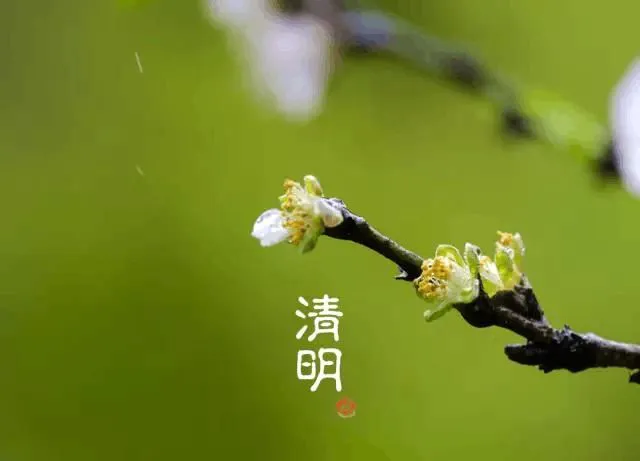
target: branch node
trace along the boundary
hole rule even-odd
[[[472,326],[478,328],[485,328],[497,325],[496,324],[496,316],[492,304],[492,300],[487,294],[483,287],[481,278],[478,275],[478,280],[480,285],[478,297],[470,303],[456,305],[455,307],[460,313],[464,320]]]
[[[574,332],[566,326],[561,330],[554,330],[551,342],[542,342],[530,341],[523,345],[509,345],[505,347],[505,353],[511,361],[525,365],[536,366],[545,373],[563,369],[575,373],[597,366],[597,349],[596,344],[587,340],[581,335]]]

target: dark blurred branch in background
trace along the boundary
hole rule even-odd
[[[519,92],[515,84],[486,65],[476,56],[456,44],[428,34],[403,19],[380,10],[364,7],[357,2],[341,0],[279,0],[279,4],[284,12],[303,11],[319,19],[329,26],[335,40],[346,52],[367,52],[388,54],[411,64],[421,70],[451,82],[462,88],[486,97],[496,106],[502,120],[503,129],[509,134],[521,137],[534,137],[533,124],[520,108]]]
[[[629,378],[630,382],[640,384],[640,345],[610,341],[591,333],[577,333],[566,325],[561,329],[554,328],[547,320],[526,277],[511,291],[500,291],[490,298],[480,287],[480,295],[471,303],[454,306],[468,324],[477,328],[498,327],[511,331],[527,340],[526,344],[505,346],[505,353],[510,360],[523,365],[536,366],[545,373],[557,370],[566,370],[575,373],[594,368],[625,368],[634,371]],[[328,199],[341,210],[344,220],[339,226],[325,229],[325,235],[332,238],[351,241],[369,248],[397,264],[401,273],[395,278],[411,282],[420,276],[423,258],[401,246],[375,229],[363,218],[352,213],[340,199]]]

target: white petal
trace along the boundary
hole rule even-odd
[[[281,112],[290,116],[301,120],[310,118],[316,115],[322,106],[329,74],[330,37],[323,25],[307,17],[288,18],[283,16],[271,22],[260,38],[255,61],[261,84],[270,95]]]
[[[472,276],[470,270],[466,267],[462,267],[454,262],[451,276],[448,282],[447,301],[450,303],[466,302],[477,295],[475,289],[477,285],[477,281]]]
[[[502,284],[496,264],[493,262],[489,263],[482,263],[480,267],[480,275],[486,280],[487,280],[494,285],[500,288]]]
[[[620,81],[615,88],[611,97],[611,108],[610,121],[620,168],[622,179],[628,191],[635,195],[640,195],[640,58],[637,58],[628,68]]]
[[[289,233],[284,227],[282,213],[277,209],[270,209],[260,215],[254,224],[252,233],[251,234],[253,237],[258,239],[263,247],[273,246],[274,245],[282,242],[288,238]]]
[[[612,128],[616,135],[627,136],[636,133],[640,114],[640,58],[638,58],[626,69],[625,73],[616,86],[612,94],[610,104]]]
[[[210,19],[215,23],[229,27],[239,29],[250,27],[255,27],[257,24],[262,22],[264,17],[270,12],[270,6],[267,0],[204,0]]]
[[[256,238],[261,238],[268,233],[271,227],[280,225],[281,227],[283,218],[280,210],[276,209],[269,209],[261,214],[254,223],[253,230],[251,235]]]
[[[619,169],[625,189],[631,194],[640,198],[640,143],[618,142],[616,148],[619,155]]]
[[[314,213],[319,216],[322,217],[324,225],[329,228],[335,227],[342,223],[344,218],[341,212],[327,201],[323,199],[317,199],[314,204]]]

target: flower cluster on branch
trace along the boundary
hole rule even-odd
[[[525,247],[522,237],[519,233],[498,232],[493,258],[483,253],[479,247],[470,243],[465,244],[463,251],[451,245],[438,245],[433,258],[424,259],[378,231],[365,220],[348,209],[341,199],[325,197],[319,181],[314,176],[305,176],[303,184],[288,179],[284,184],[285,192],[280,198],[281,206],[262,213],[255,223],[252,234],[264,247],[287,242],[305,253],[314,249],[321,235],[340,240],[347,240],[363,246],[394,262],[401,269],[396,279],[411,282],[418,296],[428,305],[424,315],[427,322],[438,319],[451,310],[456,310],[469,325],[476,328],[496,327],[506,329],[524,338],[526,343],[505,346],[504,352],[511,361],[524,365],[535,366],[546,373],[556,370],[565,370],[575,373],[594,368],[624,368],[635,371],[628,380],[640,385],[640,345],[612,341],[591,333],[577,333],[566,325],[561,329],[554,328],[548,321],[523,270]]]

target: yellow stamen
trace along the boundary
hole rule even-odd
[[[452,262],[447,258],[441,256],[437,256],[434,261],[433,266],[430,271],[430,275],[442,280],[449,280],[452,270]]]
[[[421,266],[421,268],[423,271],[431,269],[433,265],[433,259],[428,259],[424,260]]]
[[[304,237],[310,226],[308,219],[308,213],[298,209],[294,209],[286,218],[283,226],[289,230],[290,234],[289,243],[296,245],[300,243]]]
[[[285,192],[288,192],[297,185],[299,184],[293,180],[289,179],[286,179],[284,182],[283,186],[285,190]]]
[[[498,231],[498,234],[499,238],[498,243],[504,246],[509,247],[512,245],[514,237],[513,234]]]
[[[446,293],[446,283],[443,283],[437,279],[433,278],[420,278],[417,284],[417,291],[425,298],[436,298],[443,297]]]
[[[315,219],[311,210],[311,204],[306,202],[309,194],[298,182],[287,178],[283,183],[284,193],[280,198],[281,205],[280,207],[285,217],[283,225],[290,233],[289,242],[294,245],[298,245],[304,238],[306,234],[314,225]],[[314,180],[316,182],[315,178],[306,177],[306,181]]]
[[[424,260],[421,266],[422,272],[421,276],[416,281],[416,287],[419,294],[425,298],[441,298],[445,296],[447,291],[447,282],[450,278],[453,271],[453,262],[448,258],[442,256],[438,256],[434,259],[430,259]]]

